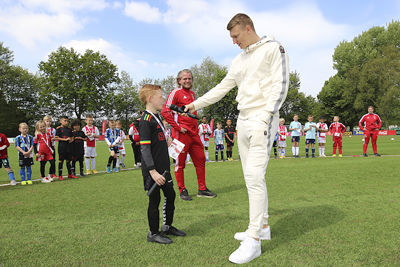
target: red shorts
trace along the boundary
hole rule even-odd
[[[50,153],[39,153],[39,157],[37,157],[37,160],[40,161],[48,161],[53,160],[53,155]]]

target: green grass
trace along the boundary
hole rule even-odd
[[[217,199],[197,199],[188,203],[176,198],[175,226],[187,232],[188,236],[184,238],[173,238],[174,244],[166,246],[146,242],[146,236],[148,229],[146,216],[147,202],[140,170],[125,171],[115,174],[100,174],[80,179],[44,184],[37,183],[31,186],[0,187],[0,266],[72,265],[97,266],[202,266],[213,265],[220,266],[229,265],[228,256],[240,245],[233,237],[234,232],[245,230],[248,223],[248,200],[239,160],[233,162],[206,163],[207,186],[218,194]],[[394,156],[362,158],[358,157],[270,160],[267,173],[272,241],[262,241],[262,256],[248,264],[254,266],[400,266],[400,214],[399,157]],[[390,137],[379,137],[379,152],[384,155],[399,155],[400,137],[396,136],[393,142]],[[344,142],[344,155],[361,155],[361,137],[345,137]],[[194,167],[191,163],[185,170],[187,188],[192,195],[198,190]],[[106,161],[105,146],[99,145],[97,162],[100,170],[104,170]],[[18,173],[15,149],[11,148],[9,152],[13,169]],[[127,145],[127,167],[133,167],[132,149]],[[7,174],[3,170],[0,174],[0,183],[8,182]],[[332,150],[328,142],[327,155]],[[304,154],[304,140],[300,148]],[[39,174],[35,163],[34,174]],[[288,142],[288,155],[292,151]],[[213,159],[213,148],[209,155]]]

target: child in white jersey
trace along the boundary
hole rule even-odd
[[[93,174],[91,173],[96,174],[97,173],[96,168],[96,161],[95,157],[97,156],[96,149],[96,140],[99,136],[99,131],[97,127],[93,125],[93,117],[91,114],[87,114],[86,117],[85,121],[87,125],[81,130],[84,132],[87,137],[87,139],[84,144],[85,152],[84,157],[85,155],[86,175]]]
[[[278,146],[278,152],[279,156],[281,159],[285,158],[286,139],[287,135],[287,129],[285,125],[284,126],[285,120],[286,119],[281,118],[280,121],[278,132],[279,137]]]
[[[328,127],[326,123],[325,122],[325,118],[321,116],[316,126],[317,126],[317,139],[319,147],[319,156],[322,157],[326,157],[325,153],[326,135],[327,131],[328,133]]]

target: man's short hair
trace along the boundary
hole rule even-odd
[[[162,90],[161,86],[157,85],[150,84],[146,84],[140,89],[139,94],[139,98],[142,103],[146,105],[147,103],[147,98],[150,96],[154,95],[158,90]]]
[[[234,27],[237,25],[241,25],[244,28],[248,24],[255,33],[255,30],[253,22],[249,16],[243,13],[238,13],[231,19],[227,25],[227,30],[229,31]]]
[[[89,118],[93,119],[93,115],[91,114],[86,114],[86,119]]]
[[[193,75],[191,71],[192,70],[186,69],[182,69],[184,70],[179,71],[177,75],[176,82],[177,80],[177,85],[180,86],[179,82],[181,78],[183,72],[184,73],[190,73],[192,77],[193,80]]]
[[[60,120],[65,119],[69,120],[70,119],[66,116],[62,116],[61,115]]]

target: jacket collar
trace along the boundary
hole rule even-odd
[[[255,43],[254,43],[250,45],[246,48],[244,50],[245,53],[247,54],[255,50],[259,47],[266,43],[274,40],[274,38],[272,37],[263,36],[260,40]]]

